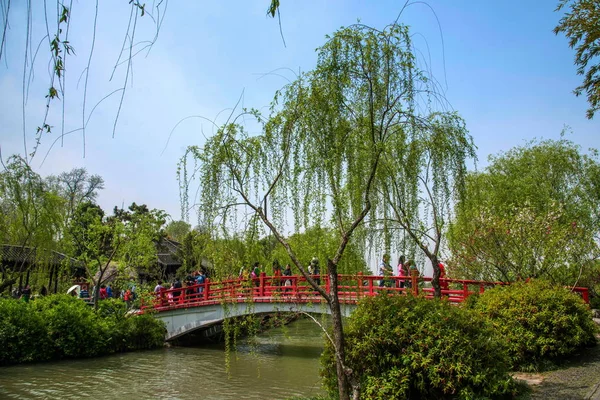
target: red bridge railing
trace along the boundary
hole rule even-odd
[[[164,290],[155,294],[151,304],[145,304],[142,309],[152,308],[159,312],[183,308],[198,307],[229,302],[255,302],[324,303],[325,301],[303,276],[292,276],[272,277],[262,273],[257,278],[211,281],[207,278],[205,283]],[[430,287],[421,287],[420,284],[433,281],[431,277],[403,276],[392,276],[388,277],[359,275],[338,275],[338,294],[341,304],[355,304],[363,297],[374,296],[380,293],[395,294],[405,294],[411,291],[415,296],[421,293],[427,298],[434,298],[434,289]],[[449,302],[460,303],[474,293],[482,293],[487,289],[508,283],[453,279],[440,279],[442,294]],[[329,293],[331,288],[328,276],[313,276],[313,280],[318,280],[322,288]],[[588,288],[577,287],[572,290],[580,294],[585,302],[589,303]]]

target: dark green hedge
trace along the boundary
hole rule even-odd
[[[360,378],[363,399],[408,399],[417,398],[428,399],[457,398],[461,399],[510,397],[516,392],[516,386],[509,374],[509,365],[506,353],[496,337],[495,333],[479,313],[451,305],[446,302],[409,296],[379,296],[363,300],[348,320],[346,327],[347,363]],[[322,358],[322,373],[326,387],[331,395],[335,397],[336,385],[335,368],[331,345],[327,345]]]
[[[469,307],[481,313],[493,324],[495,330],[500,334],[509,354],[512,368],[519,370],[536,370],[543,369],[587,346],[596,345],[595,334],[597,330],[588,307],[579,296],[562,287],[558,287],[544,281],[534,280],[528,283],[518,282],[508,286],[494,288],[478,296],[473,296],[468,303]]]
[[[97,312],[77,298],[65,295],[53,295],[27,303],[11,299],[0,299],[0,365],[5,365],[25,362],[69,358],[91,357],[119,352],[163,346],[165,330],[163,323],[148,315],[126,316],[126,306],[121,300],[113,299],[102,301]]]

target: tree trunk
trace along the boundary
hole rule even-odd
[[[53,278],[54,270],[56,267],[55,265],[51,265],[50,268],[49,272],[48,289],[48,293],[51,293],[52,287],[52,282]]]
[[[59,272],[59,267],[57,266],[55,266],[54,271],[54,293],[55,295],[58,291]]]
[[[442,293],[441,292],[441,288],[439,280],[441,271],[440,271],[438,259],[436,255],[431,255],[430,258],[431,264],[432,262],[433,270],[432,285],[434,289],[434,294],[435,298],[441,298]]]
[[[345,346],[344,339],[343,324],[340,305],[337,291],[338,287],[337,267],[328,259],[328,272],[330,283],[330,298],[331,300],[329,305],[331,310],[333,337],[335,350],[336,370],[339,394],[339,400],[350,400],[348,378],[344,367],[345,361]]]

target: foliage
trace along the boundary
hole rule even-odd
[[[35,259],[36,263],[43,265],[51,255],[50,251],[57,248],[55,237],[57,232],[61,232],[63,221],[62,208],[65,201],[54,192],[50,190],[39,175],[33,171],[22,157],[15,155],[8,158],[5,168],[0,174],[0,243],[18,246],[19,252],[17,259]],[[0,289],[6,287],[15,282],[20,276],[28,271],[32,264],[18,263],[9,268],[6,263],[0,262],[0,270],[1,274]]]
[[[4,170],[0,175],[0,202],[3,214],[0,226],[3,241],[10,243],[24,246],[28,245],[36,247],[51,247],[54,233],[61,228],[61,215],[59,211],[62,206],[62,199],[55,193],[49,190],[39,175],[33,171],[22,157],[14,155],[9,158]]]
[[[53,355],[50,338],[48,337],[42,313],[30,313],[30,307],[28,303],[11,299],[0,298],[0,365],[19,363],[19,362],[42,361],[50,359]]]
[[[554,34],[564,33],[569,40],[569,46],[576,49],[575,64],[577,68],[577,73],[584,76],[584,82],[575,89],[574,93],[579,97],[585,90],[590,107],[586,114],[588,119],[592,119],[596,111],[600,110],[600,63],[598,63],[600,51],[600,3],[596,0],[560,0],[556,9],[558,11],[568,7],[570,8],[562,18],[554,29]]]
[[[85,302],[68,295],[49,296],[32,302],[28,313],[41,313],[44,318],[45,333],[52,344],[53,352],[53,358],[69,358],[90,357],[105,354],[109,351],[107,340],[108,333],[107,327],[93,310]],[[37,340],[33,336],[32,341]]]
[[[379,296],[363,300],[352,314],[346,327],[347,363],[361,378],[363,399],[444,398],[458,398],[462,399],[503,397],[514,393],[515,386],[508,372],[508,358],[495,333],[482,317],[473,311],[453,306],[447,302],[410,296]],[[333,357],[331,345],[327,343],[322,359],[322,371],[326,387],[332,395],[335,391],[335,376],[332,369]]]
[[[297,249],[297,255],[300,260],[305,260],[305,264],[308,265],[311,259],[316,256],[325,266],[326,256],[334,253],[338,244],[339,239],[336,232],[332,229],[318,228],[312,228],[300,233],[292,234],[288,239],[288,243],[295,249]],[[341,259],[338,265],[338,272],[341,274],[354,274],[360,272],[366,273],[369,271],[366,264],[363,253],[359,250],[360,248],[356,243],[352,242],[347,245],[343,259]],[[284,247],[280,243],[276,243],[268,258],[271,260],[277,259],[282,267],[292,262]],[[320,273],[327,273],[323,269]],[[266,269],[270,273],[273,271]]]
[[[114,262],[118,260],[118,265],[123,272],[128,266],[140,271],[147,271],[156,265],[156,244],[163,236],[162,226],[166,218],[166,213],[161,210],[149,210],[146,205],[138,205],[134,202],[127,211],[115,208],[113,216],[105,217],[103,211],[96,205],[87,202],[81,204],[76,211],[69,230],[70,237],[75,246],[75,254],[84,264],[98,292],[101,283],[108,277],[105,275]],[[93,298],[98,299],[97,292]]]
[[[492,324],[496,332],[500,334],[509,354],[512,369],[536,370],[565,357],[576,353],[584,347],[596,344],[596,328],[589,309],[579,296],[562,287],[556,287],[545,281],[534,280],[527,283],[519,282],[506,286],[497,287],[486,291],[478,297],[474,296],[470,303],[470,307],[484,315]]]
[[[191,225],[184,221],[172,221],[165,226],[165,232],[169,237],[178,242],[182,242],[187,234],[191,231]]]
[[[156,275],[156,271],[150,269],[156,265],[156,243],[160,241],[164,236],[163,226],[166,221],[167,215],[165,211],[156,209],[150,209],[144,204],[138,205],[134,202],[125,210],[115,207],[114,212],[114,216],[108,219],[109,223],[120,221],[123,226],[123,234],[122,247],[120,251],[119,258],[128,266],[144,271],[148,271],[152,275]]]
[[[584,155],[577,146],[567,140],[549,141],[531,143],[490,158],[490,165],[482,172],[470,174],[467,178],[466,193],[458,205],[456,216],[449,230],[449,247],[453,255],[451,266],[454,275],[470,279],[479,279],[512,281],[518,278],[543,277],[558,283],[573,285],[582,274],[586,277],[592,266],[592,261],[599,255],[598,239],[600,235],[600,180],[600,166],[595,155]]]
[[[90,357],[118,352],[159,347],[163,344],[165,331],[163,323],[155,319],[150,315],[126,316],[127,308],[121,300],[113,299],[100,302],[99,310],[95,311],[84,302],[69,295],[52,295],[32,301],[28,303],[11,299],[0,299],[0,365],[54,359]]]
[[[474,142],[466,129],[464,120],[455,113],[433,113],[412,125],[402,130],[400,134],[391,136],[382,158],[378,179],[381,183],[381,190],[375,215],[371,222],[371,231],[383,241],[385,251],[389,254],[392,240],[401,249],[401,253],[413,258],[417,251],[430,262],[433,268],[433,286],[437,297],[441,296],[439,281],[440,274],[439,263],[439,254],[445,243],[445,230],[451,216],[454,200],[464,198],[465,178],[467,174],[467,160],[476,161]]]
[[[358,378],[344,367],[343,327],[337,294],[338,266],[351,240],[359,254],[364,253],[368,239],[365,221],[376,205],[382,210],[390,209],[381,205],[391,198],[394,189],[386,179],[387,175],[402,176],[402,163],[391,159],[413,147],[426,150],[409,152],[419,158],[406,167],[420,168],[426,161],[418,156],[431,153],[429,145],[448,160],[431,157],[433,178],[439,184],[431,194],[432,198],[448,199],[450,188],[444,173],[462,172],[464,157],[473,150],[461,119],[455,113],[439,113],[432,110],[432,104],[438,104],[433,81],[417,68],[408,27],[394,24],[379,30],[359,24],[337,31],[317,50],[318,60],[315,70],[300,75],[276,94],[268,117],[263,117],[257,110],[243,110],[241,114],[228,120],[202,147],[190,146],[179,165],[180,187],[189,190],[188,158],[192,159],[200,181],[200,223],[219,236],[229,238],[242,228],[248,237],[263,237],[265,229],[279,241],[296,267],[327,302],[331,311],[340,399],[348,399],[350,387],[355,391]],[[332,290],[328,293],[309,277],[304,264],[286,237],[291,219],[294,234],[316,228],[333,228],[337,238],[337,246],[326,256],[322,268],[329,274]],[[259,134],[253,134],[238,122],[251,115],[262,129]],[[183,195],[182,210],[189,210],[189,195]],[[378,214],[371,221],[379,228]],[[406,177],[417,179],[409,172]]]

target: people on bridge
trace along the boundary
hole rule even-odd
[[[379,266],[379,274],[384,278],[380,280],[379,287],[391,287],[392,282],[390,278],[393,274],[393,270],[389,262],[390,258],[389,254],[383,254],[382,261]]]
[[[320,285],[320,274],[319,261],[317,257],[313,257],[308,267],[308,271],[318,285]]]
[[[166,304],[165,297],[164,293],[166,289],[164,288],[162,280],[159,280],[156,285],[154,289],[154,292],[156,296],[157,301],[156,303],[161,306],[165,306]]]
[[[411,259],[406,262],[406,267],[408,270],[408,274],[411,279],[413,275],[419,276],[419,272],[414,260]],[[406,282],[406,287],[408,288],[412,288],[412,279]]]
[[[176,277],[172,285],[172,289],[180,289],[182,288],[182,284],[179,279],[180,278]],[[171,293],[173,293],[173,301],[175,302],[179,302],[181,294],[181,291],[179,290],[175,290]]]
[[[260,274],[260,268],[261,266],[259,262],[258,261],[254,263],[253,269],[251,273],[251,276],[254,283],[254,286],[258,287],[260,284],[259,278]]]
[[[440,277],[440,288],[443,290],[449,290],[449,285],[447,281],[444,280],[447,278],[445,267],[443,263],[439,261],[438,266],[440,269],[440,274],[439,279]],[[447,294],[448,293],[444,294],[447,295]]]
[[[204,272],[203,270],[199,270],[195,282],[198,285],[204,285],[206,281],[206,277]],[[199,286],[198,289],[198,293],[203,293],[205,288],[204,286]]]
[[[397,267],[398,275],[401,279],[398,280],[398,284],[397,287],[399,288],[403,288],[407,285],[405,285],[405,280],[401,278],[409,277],[408,276],[408,270],[405,265],[406,264],[406,260],[404,255],[401,255],[399,258]]]
[[[281,286],[282,282],[281,280],[282,272],[281,267],[278,260],[276,258],[273,262],[273,286]]]
[[[289,263],[287,263],[285,268],[283,272],[283,276],[286,277],[291,277],[292,275],[291,267]],[[292,287],[292,283],[291,279],[286,279],[285,278],[284,285],[286,288],[285,292],[289,292],[291,285]]]
[[[112,298],[113,296],[113,291],[110,283],[108,283],[106,288],[107,296],[108,298]]]

